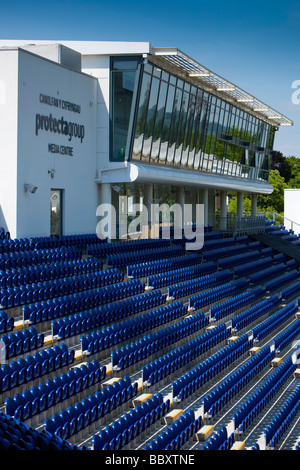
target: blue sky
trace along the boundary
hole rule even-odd
[[[292,83],[300,78],[299,46],[300,42],[300,1],[254,0],[250,2],[232,1],[222,2],[218,0],[211,2],[199,0],[172,1],[153,0],[149,1],[87,0],[60,1],[56,0],[49,2],[16,0],[12,2],[0,1],[0,38],[4,39],[77,40],[148,41],[154,46],[174,46],[215,72],[239,86],[294,121],[294,127],[282,127],[276,135],[275,148],[287,156],[292,155],[300,157],[300,104],[292,103],[292,95],[296,90],[292,88]]]

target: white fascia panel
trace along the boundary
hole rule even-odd
[[[191,186],[218,190],[222,189],[227,190],[264,194],[271,194],[274,188],[269,184],[265,182],[260,182],[244,178],[231,177],[213,174],[197,172],[169,168],[163,168],[153,165],[145,165],[133,163],[126,163],[122,164],[118,163],[113,168],[110,163],[110,167],[101,171],[101,177],[97,182],[106,183],[115,183],[122,182],[127,183],[134,182],[139,183],[167,184],[181,186]]]

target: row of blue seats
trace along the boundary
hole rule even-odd
[[[253,328],[252,327],[253,338],[258,342],[260,341],[281,325],[288,319],[295,314],[298,309],[298,302],[290,302],[289,304],[282,308],[271,316],[260,323]]]
[[[259,302],[244,310],[230,319],[232,328],[237,331],[242,329],[253,322],[259,318],[272,310],[281,303],[281,297],[279,294],[275,294],[270,297]]]
[[[230,333],[230,329],[226,328],[225,324],[221,324],[209,330],[192,340],[164,355],[142,366],[142,380],[145,385],[146,381],[149,388],[154,385],[177,370],[186,365],[227,338]],[[204,327],[208,325],[209,321],[207,316],[203,318]]]
[[[12,390],[15,388],[35,380],[39,380],[49,374],[74,363],[75,353],[73,349],[70,349],[63,343],[52,348],[43,349],[40,353],[36,352],[32,355],[28,355],[24,358],[20,358],[1,365],[0,370],[0,393],[4,394],[4,393]]]
[[[0,289],[0,306],[3,308],[13,308],[28,304],[44,301],[58,297],[74,294],[84,291],[122,282],[124,279],[124,273],[122,273],[116,268],[112,268],[112,269],[63,278],[18,286],[10,288]]]
[[[251,284],[256,284],[271,278],[272,277],[274,277],[280,273],[284,273],[287,269],[289,269],[287,265],[284,263],[278,263],[280,264],[271,265],[273,266],[258,271],[253,273],[250,273],[249,278]]]
[[[209,393],[204,396],[202,400],[203,408],[204,413],[213,418],[237,393],[238,393],[259,373],[263,370],[266,365],[270,363],[275,356],[275,350],[271,351],[269,346],[267,345],[249,359],[240,367],[232,373],[218,385],[212,389]]]
[[[184,267],[194,266],[199,264],[201,260],[198,253],[186,254],[188,255],[177,256],[170,258],[164,258],[152,261],[147,261],[140,263],[136,263],[127,265],[127,273],[128,277],[144,277],[159,273],[162,273],[176,269],[180,269]]]
[[[236,276],[239,276],[248,275],[252,272],[257,270],[261,267],[265,268],[274,264],[274,259],[270,256],[266,257],[253,261],[240,265],[233,267],[233,271]]]
[[[112,255],[107,255],[107,264],[114,267],[121,267],[126,266],[133,263],[141,263],[145,259],[151,261],[160,260],[162,256],[165,258],[182,256],[186,253],[183,247],[177,246],[169,246],[171,247],[166,247],[154,249],[150,249],[142,251],[136,251],[127,253],[123,253]]]
[[[23,320],[33,324],[52,320],[59,317],[66,316],[119,300],[123,298],[130,297],[138,294],[144,292],[145,284],[140,282],[139,280],[130,280],[104,287],[57,298],[26,305],[22,306],[23,314]]]
[[[173,423],[164,430],[148,444],[144,446],[144,450],[153,451],[161,451],[159,450],[173,451],[180,450],[187,441],[201,428],[202,424],[202,418],[200,415],[196,420],[194,410],[188,410],[183,414]]]
[[[125,403],[132,399],[137,395],[138,389],[137,382],[132,384],[129,377],[125,377],[113,383],[82,400],[61,410],[60,413],[55,413],[50,417],[46,418],[44,424],[47,431],[59,436],[63,439],[69,439],[95,422],[99,420],[118,408]]]
[[[221,237],[217,239],[210,239],[204,236],[204,240],[203,251],[207,251],[212,249],[216,249],[221,246],[222,247],[227,247],[232,246],[237,244],[237,241],[235,237],[229,237],[227,238]]]
[[[265,283],[266,288],[268,293],[270,293],[289,283],[290,282],[299,278],[299,273],[298,269],[294,269],[292,270],[282,274],[274,279]]]
[[[0,310],[0,334],[4,333],[8,333],[14,330],[14,324],[15,320],[13,316],[8,316],[7,312],[3,311],[5,310]]]
[[[14,451],[18,450],[37,451],[42,450],[47,451],[62,450],[60,451],[83,450],[91,450],[86,446],[79,446],[70,444],[70,442],[63,440],[57,436],[50,433],[44,429],[40,431],[24,423],[1,412],[0,415],[0,450]]]
[[[291,356],[288,356],[274,371],[259,387],[258,389],[254,391],[238,409],[234,411],[233,418],[234,428],[236,432],[243,433],[248,428],[263,409],[267,406],[270,401],[276,394],[287,380],[291,377],[297,366],[292,361]]]
[[[249,284],[249,280],[242,278],[237,280],[226,283],[220,286],[215,287],[199,294],[194,295],[188,299],[189,303],[189,307],[196,310],[203,307],[213,303],[223,298],[229,297],[235,293],[247,288]]]
[[[255,251],[250,251],[231,256],[226,257],[218,259],[218,266],[222,269],[229,268],[243,264],[247,262],[248,261],[254,261],[259,259],[263,256],[260,250],[253,250]]]
[[[147,248],[154,249],[170,246],[170,239],[158,239],[143,239],[122,241],[108,242],[104,244],[91,244],[87,246],[87,252],[92,255],[97,256],[104,258],[108,255],[132,252],[147,249]]]
[[[204,446],[202,446],[200,450],[220,450],[224,451],[230,450],[235,440],[235,439],[234,433],[231,433],[228,437],[228,434],[227,429],[225,425],[223,425],[216,431],[214,431],[213,435],[208,439]]]
[[[102,244],[107,242],[107,239],[100,239],[95,232],[88,234],[78,234],[54,236],[42,237],[31,237],[29,242],[33,245],[35,249],[44,249],[66,247],[75,247],[79,249],[86,248],[89,244],[94,243]]]
[[[252,303],[256,300],[261,298],[265,294],[266,290],[264,286],[257,286],[249,290],[236,295],[210,308],[210,316],[216,320],[219,320],[244,307]]]
[[[284,299],[286,301],[300,291],[300,281],[298,281],[290,285],[281,291],[282,299]]]
[[[143,432],[149,428],[167,414],[170,408],[170,401],[168,400],[164,401],[162,395],[159,393],[150,398],[145,402],[131,410],[96,434],[92,436],[93,450],[108,450],[113,451],[122,449]]]
[[[163,294],[158,290],[128,298],[118,302],[82,312],[77,314],[71,315],[51,322],[52,336],[58,336],[59,339],[66,339],[86,332],[94,328],[106,325],[114,321],[114,323],[134,314],[157,307],[165,303],[167,294]]]
[[[247,252],[249,252],[249,248],[247,244],[236,244],[238,245],[230,246],[231,247],[225,246],[221,248],[213,249],[202,251],[202,255],[203,259],[207,261],[212,260],[216,261],[221,259],[222,258]]]
[[[14,268],[0,271],[0,288],[9,288],[28,284],[53,280],[70,276],[82,275],[85,274],[103,270],[103,263],[94,258],[85,258],[85,259],[62,261],[57,263],[53,263],[35,266],[30,266],[23,268]]]
[[[175,302],[177,303],[170,304],[136,317],[131,318],[122,322],[117,323],[105,328],[80,337],[81,347],[82,354],[94,354],[104,350],[136,336],[141,335],[146,332],[184,316],[187,312],[187,306],[182,304],[182,302]]]
[[[213,273],[194,278],[191,280],[176,284],[168,287],[168,294],[169,298],[176,299],[182,298],[208,288],[214,286],[218,285],[222,283],[233,279],[233,273],[229,270],[223,270]]]
[[[63,261],[75,260],[80,258],[80,252],[75,248],[64,249],[62,248],[58,249],[54,248],[56,249],[42,250],[30,252],[15,253],[5,254],[0,254],[0,270],[19,268],[39,265],[46,264]]]
[[[275,448],[281,437],[289,426],[297,414],[300,408],[300,384],[296,388],[288,398],[282,405],[279,411],[267,426],[264,431],[264,434],[266,442],[271,448]]]
[[[53,379],[49,379],[45,382],[41,382],[38,386],[35,385],[28,389],[23,390],[22,393],[17,393],[10,397],[7,397],[4,402],[5,409],[5,413],[21,421],[26,421],[42,413],[51,409],[56,405],[64,403],[71,398],[95,385],[100,383],[106,378],[106,366],[100,366],[99,362],[95,360],[69,370],[65,373],[53,377]]]
[[[296,319],[291,325],[286,328],[274,338],[273,342],[278,352],[279,353],[298,336],[300,331],[300,319]]]
[[[9,333],[8,335],[2,335],[0,339],[2,343],[1,350],[1,357],[5,357],[6,361],[16,356],[24,354],[35,350],[43,347],[44,343],[44,333],[38,333],[35,327],[31,327],[28,329],[19,330],[13,333]]]
[[[249,339],[247,335],[243,335],[234,341],[225,346],[217,352],[213,354],[195,367],[194,368],[177,379],[171,384],[173,397],[178,402],[185,400],[187,398],[200,388],[212,378],[218,374],[251,348],[253,344],[253,340]],[[223,332],[227,333],[231,329],[226,328]]]
[[[202,329],[203,327],[203,314],[201,311],[200,313],[186,318],[181,321],[142,338],[113,351],[111,353],[112,366],[117,368],[118,370],[122,370],[148,357],[156,352],[185,338]]]
[[[172,285],[176,283],[186,281],[197,277],[198,276],[216,272],[217,268],[216,264],[212,261],[208,262],[197,265],[186,267],[181,268],[148,276],[147,279],[147,283],[148,287],[153,288],[159,288]]]

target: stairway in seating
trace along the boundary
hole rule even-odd
[[[293,245],[290,241],[283,239],[280,236],[269,233],[260,233],[256,234],[251,234],[252,238],[260,241],[266,245],[271,247],[274,249],[284,253],[288,256],[297,260],[300,261],[300,249],[299,245]]]

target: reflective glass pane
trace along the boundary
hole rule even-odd
[[[165,109],[165,113],[163,126],[161,140],[160,150],[159,155],[159,159],[164,162],[166,159],[168,147],[170,132],[172,117],[173,106],[175,93],[175,86],[169,85],[168,89],[167,100]]]
[[[137,117],[135,129],[135,134],[133,146],[133,151],[132,158],[139,159],[141,158],[142,145],[143,145],[144,130],[146,121],[150,91],[151,80],[151,76],[145,73],[144,72],[142,83],[140,95],[140,101],[139,101]]]
[[[142,158],[148,160],[150,155],[153,135],[154,124],[157,104],[159,88],[159,80],[155,77],[153,77],[152,80],[149,100],[145,128],[143,145],[142,152]]]
[[[179,164],[181,162],[181,158],[183,146],[185,131],[187,116],[188,107],[189,101],[189,93],[185,92],[183,94],[181,107],[180,116],[176,141],[175,158],[175,164]]]
[[[153,134],[153,139],[151,151],[151,158],[154,159],[158,158],[160,149],[161,135],[162,137],[164,118],[167,93],[168,86],[166,82],[162,81],[160,87],[158,103],[156,112],[154,129]]]
[[[168,150],[167,159],[168,163],[173,162],[175,150],[176,141],[179,122],[182,96],[182,90],[180,89],[176,89],[173,111],[171,128],[169,138],[169,145]]]

